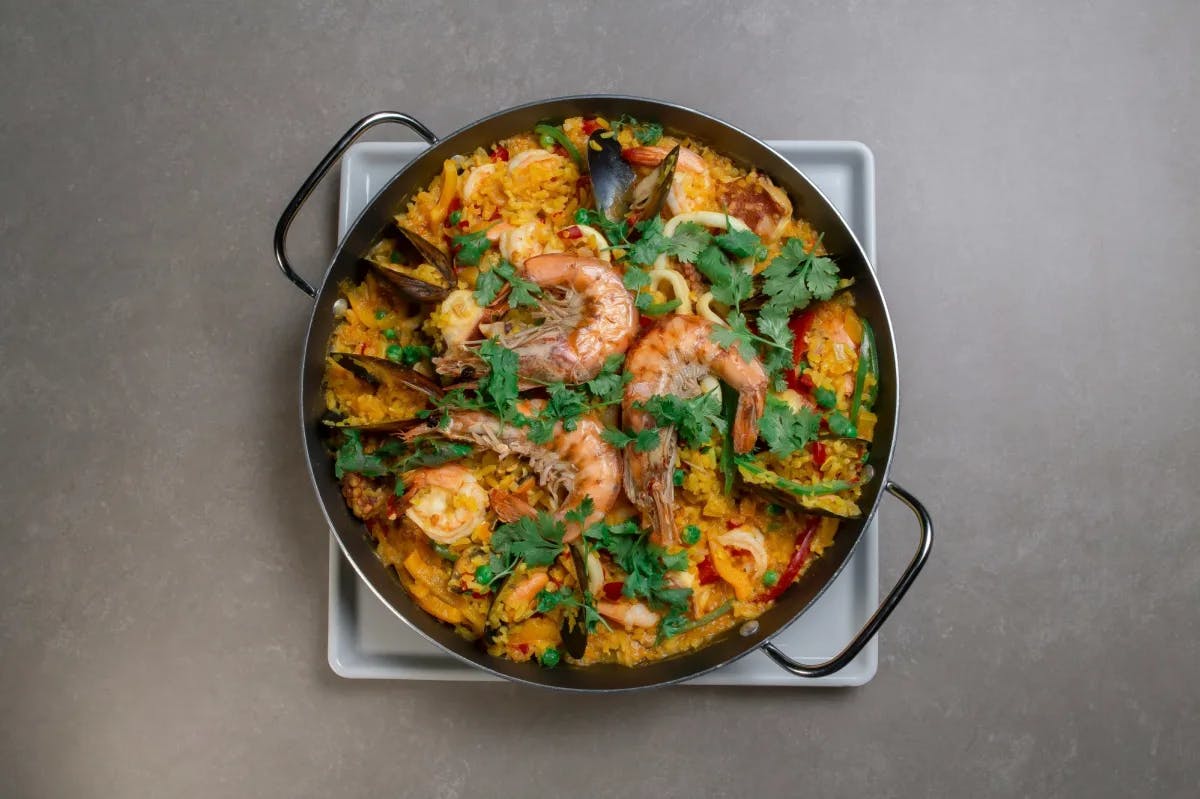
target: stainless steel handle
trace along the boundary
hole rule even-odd
[[[822,663],[804,664],[790,658],[769,641],[760,648],[780,667],[797,676],[812,678],[827,676],[840,670],[847,665],[876,634],[909,589],[926,562],[931,551],[933,539],[933,525],[929,514],[918,499],[894,482],[887,482],[885,489],[902,502],[916,515],[921,526],[921,535],[918,549],[898,581],[875,612],[847,646],[834,657]]]
[[[389,122],[402,124],[412,130],[431,145],[437,143],[437,138],[431,130],[414,118],[404,113],[385,111],[371,114],[356,122],[335,144],[304,182],[282,214],[275,229],[274,240],[274,250],[279,267],[287,278],[310,297],[315,297],[316,291],[312,286],[295,272],[287,258],[285,250],[286,237],[291,225],[299,211],[314,189],[343,154],[361,135],[374,126]]]

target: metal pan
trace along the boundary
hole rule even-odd
[[[834,673],[849,663],[875,634],[901,600],[930,556],[933,533],[932,522],[921,502],[890,479],[899,397],[898,372],[890,317],[867,257],[847,224],[815,186],[781,156],[758,139],[726,123],[692,109],[649,99],[606,95],[583,95],[540,101],[496,113],[440,139],[413,117],[397,112],[372,113],[352,126],[323,158],[283,212],[275,231],[274,246],[278,264],[288,279],[315,301],[303,345],[300,381],[301,431],[315,489],[323,510],[348,561],[373,592],[407,624],[449,654],[498,676],[526,684],[583,692],[630,690],[674,684],[713,670],[759,648],[782,668],[798,676],[817,677]],[[824,242],[844,275],[855,278],[856,307],[875,327],[882,385],[875,408],[878,418],[870,459],[875,475],[862,494],[863,518],[843,523],[832,547],[761,617],[731,630],[702,650],[635,668],[608,666],[548,669],[492,657],[417,607],[388,568],[379,561],[361,523],[349,513],[322,439],[320,419],[325,410],[321,388],[325,355],[335,320],[333,307],[339,282],[354,275],[357,263],[413,195],[439,173],[444,159],[479,148],[545,121],[580,115],[599,115],[612,118],[623,114],[659,122],[668,130],[700,139],[744,166],[752,166],[768,175],[792,197],[796,212],[824,233]],[[915,513],[921,534],[913,557],[871,618],[839,654],[822,663],[799,663],[773,645],[770,640],[808,609],[844,567],[886,491]],[[298,275],[287,260],[285,246],[288,229],[305,201],[346,149],[367,130],[383,123],[399,123],[432,145],[383,188],[352,225],[316,289]]]

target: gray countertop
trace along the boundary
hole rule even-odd
[[[40,4],[0,9],[0,259],[0,441],[0,794],[7,796],[546,796],[558,786],[656,796],[1194,796],[1199,788],[1200,551],[1196,510],[1200,190],[1200,8],[1194,3],[1038,2],[705,4],[670,12],[519,4],[500,11],[317,3]],[[350,121],[375,108],[406,110],[441,132],[518,102],[588,90],[657,96],[701,108],[767,138],[844,138],[865,141],[876,153],[879,261],[898,341],[905,396],[894,475],[929,504],[941,533],[929,566],[882,634],[878,677],[860,690],[678,689],[626,696],[564,696],[510,686],[346,682],[324,662],[327,535],[297,444],[295,388],[307,303],[275,270],[269,244],[277,214],[308,171]],[[333,190],[326,186],[300,220],[291,250],[308,275],[316,275],[333,247]],[[904,511],[888,507],[881,526],[884,582],[908,556],[915,534]]]

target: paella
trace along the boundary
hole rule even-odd
[[[876,420],[879,368],[871,323],[856,310],[853,280],[843,278],[821,239],[767,175],[654,123],[627,117],[569,117],[445,160],[439,174],[410,200],[366,254],[356,277],[341,284],[323,380],[332,465],[348,507],[362,521],[378,555],[421,608],[499,658],[580,667],[606,663],[634,666],[701,648],[732,628],[767,611],[833,542],[841,520],[858,518]]]

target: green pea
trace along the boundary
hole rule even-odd
[[[395,329],[389,328],[384,330],[384,336],[389,340],[394,340],[397,336]]]
[[[849,438],[853,438],[857,437],[857,430],[854,424],[846,417],[840,413],[834,412],[828,418],[828,426],[831,432],[840,437]]]
[[[375,313],[376,320],[380,320],[384,319],[387,315],[387,311],[383,309],[378,309]]]
[[[548,668],[552,668],[558,665],[561,659],[560,651],[552,647],[545,650],[540,657],[541,666]]]
[[[461,222],[462,216],[462,212],[460,209],[456,209],[449,214],[448,221],[451,226],[457,226]]]
[[[397,363],[402,363],[404,356],[404,349],[402,346],[393,344],[387,347],[385,353],[387,359]]]
[[[685,471],[682,469],[675,469],[673,477],[673,482],[675,486],[682,486],[686,475]]]
[[[767,587],[771,587],[777,584],[780,575],[774,570],[768,570],[763,574],[762,583]]]
[[[690,546],[699,542],[701,535],[701,531],[699,527],[695,525],[687,525],[682,532],[682,539],[684,543]]]
[[[814,390],[814,397],[819,406],[826,408],[832,408],[836,407],[837,401],[836,393],[830,389],[825,387],[816,387]]]
[[[494,575],[491,566],[485,563],[477,567],[474,574],[475,581],[482,586],[488,586],[492,582]]]
[[[780,505],[772,503],[768,505],[766,509],[769,514],[776,516],[782,515],[785,511],[784,507]]]
[[[589,216],[588,209],[580,208],[575,212],[574,219],[575,223],[580,224],[588,224],[590,218]]]

